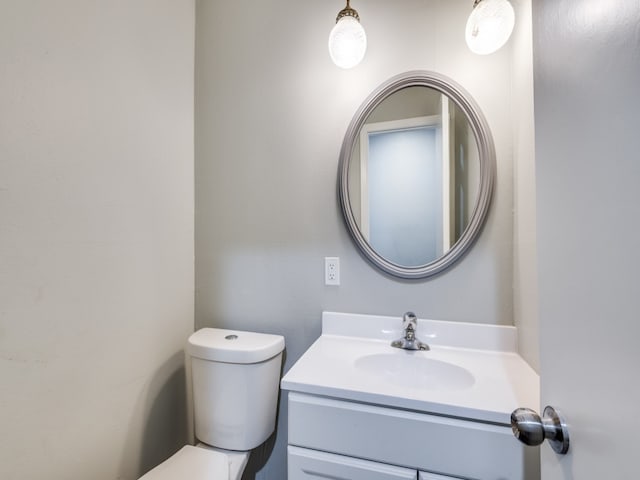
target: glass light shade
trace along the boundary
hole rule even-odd
[[[515,22],[515,14],[512,6],[508,0],[481,0],[474,8],[468,19],[466,26],[466,42],[471,51],[477,54],[485,55],[493,53],[502,47],[508,40],[513,30]]]
[[[364,57],[366,50],[367,43],[366,36],[364,29],[358,20],[351,16],[343,16],[336,24],[330,32],[328,44],[330,56],[333,62],[339,67],[346,69],[352,68],[360,63]]]

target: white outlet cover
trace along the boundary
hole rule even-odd
[[[325,285],[331,285],[335,286],[340,285],[340,266],[339,257],[325,257]]]

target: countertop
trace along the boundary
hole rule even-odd
[[[515,328],[511,327],[430,320],[418,320],[417,337],[430,345],[430,351],[408,351],[391,347],[390,340],[398,338],[401,332],[401,318],[324,312],[323,317],[323,333],[284,376],[281,383],[282,390],[293,391],[477,421],[510,425],[510,412],[519,407],[528,407],[539,411],[539,379],[537,374],[515,351]],[[453,366],[451,378],[458,377],[465,381],[449,384],[447,370],[443,370],[442,378],[434,382],[429,379],[427,370],[431,364],[438,366],[440,361]],[[384,361],[389,360],[390,365],[376,370],[359,368],[363,358],[384,355]]]

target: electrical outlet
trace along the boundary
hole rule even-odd
[[[325,257],[325,285],[340,285],[340,266],[339,257]]]

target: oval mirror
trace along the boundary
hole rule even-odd
[[[371,263],[391,275],[407,279],[425,278],[443,271],[461,258],[478,236],[488,212],[493,192],[495,173],[495,149],[487,123],[478,107],[468,93],[453,81],[434,72],[414,71],[391,78],[370,95],[356,113],[348,128],[341,149],[339,171],[339,193],[342,211],[348,228],[356,244]]]

